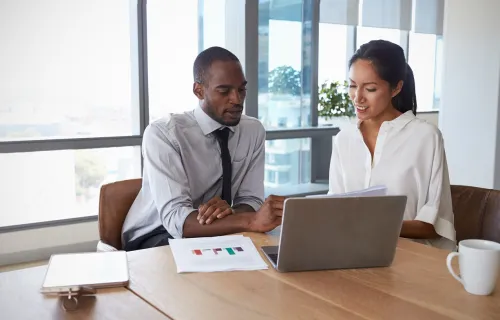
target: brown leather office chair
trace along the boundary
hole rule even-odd
[[[496,190],[467,186],[452,185],[451,188],[453,209],[455,216],[455,225],[457,242],[466,239],[482,239],[500,242],[500,191]]]
[[[113,247],[118,250],[122,250],[121,235],[122,227],[126,216],[131,206],[138,194],[142,186],[142,179],[133,179],[129,180],[125,180],[103,185],[100,191],[99,210],[98,219],[100,240],[104,243]]]

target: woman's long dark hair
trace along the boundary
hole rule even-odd
[[[380,78],[386,81],[390,84],[391,88],[395,88],[401,79],[403,82],[403,86],[399,94],[392,98],[392,105],[399,111],[404,113],[410,110],[416,115],[417,105],[414,76],[412,70],[406,61],[403,49],[398,45],[388,41],[382,40],[373,40],[361,46],[350,59],[349,64],[349,68],[359,59],[370,61],[373,65]]]

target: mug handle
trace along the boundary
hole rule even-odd
[[[463,284],[463,282],[459,275],[457,275],[453,269],[451,264],[453,259],[454,258],[460,255],[459,254],[458,252],[452,252],[448,254],[446,262],[448,270],[454,278],[458,281]]]

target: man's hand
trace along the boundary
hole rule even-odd
[[[274,229],[281,224],[283,209],[284,202],[286,198],[281,196],[270,195],[266,200],[261,207],[254,216],[251,222],[250,226],[250,230],[256,232],[268,232]]]
[[[246,232],[269,232],[281,224],[281,217],[283,213],[283,208],[285,197],[275,196],[269,196],[266,200],[258,212],[243,212],[236,214],[231,214],[223,219],[214,219],[215,223],[201,225],[198,218],[198,212],[192,212],[186,219],[183,226],[183,236],[187,238],[196,237],[207,237]],[[203,207],[204,216],[214,217],[214,213],[210,215]],[[209,208],[214,203],[220,202],[220,200],[212,199],[211,205],[206,204]],[[230,209],[227,203],[224,207]]]
[[[204,223],[209,224],[216,219],[220,219],[225,217],[233,212],[233,210],[225,200],[222,200],[218,195],[210,200],[206,203],[201,205],[198,209],[198,215],[197,220],[198,218],[199,223],[203,225]]]

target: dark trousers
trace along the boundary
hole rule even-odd
[[[124,249],[126,251],[131,251],[150,248],[167,245],[169,244],[169,239],[173,239],[173,238],[162,225],[149,233],[144,235],[125,244]]]

